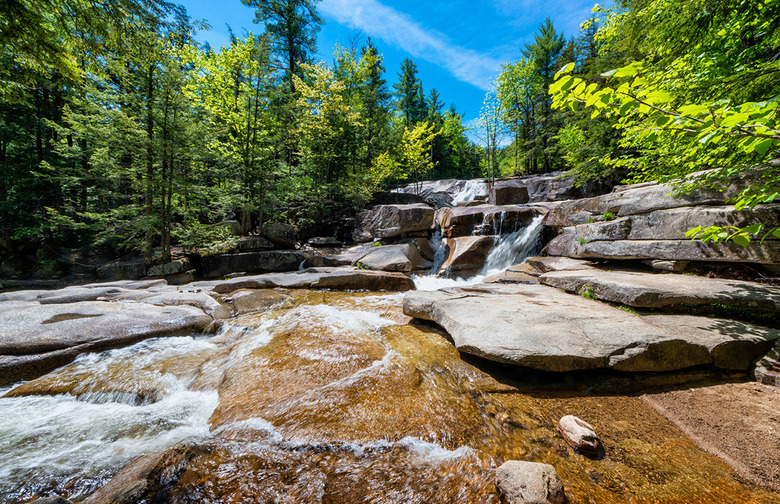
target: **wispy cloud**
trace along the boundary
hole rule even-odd
[[[325,16],[351,28],[358,29],[372,37],[378,38],[403,50],[414,57],[423,59],[446,69],[457,79],[487,91],[491,86],[491,81],[500,69],[502,61],[469,49],[453,45],[445,35],[425,28],[407,16],[375,0],[323,0],[318,6],[318,10]]]

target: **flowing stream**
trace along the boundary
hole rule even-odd
[[[271,311],[230,320],[217,335],[154,339],[123,349],[87,355],[41,378],[6,389],[0,403],[0,501],[19,504],[53,492],[76,501],[90,494],[140,454],[163,451],[175,445],[189,447],[181,471],[168,471],[163,501],[176,503],[271,502],[310,503],[420,503],[435,502],[500,503],[494,482],[495,468],[509,458],[552,463],[565,482],[570,503],[776,502],[776,495],[741,485],[723,462],[703,452],[636,397],[587,396],[517,389],[501,377],[464,361],[443,333],[431,327],[410,324],[400,309],[403,294],[346,293],[293,291],[285,302]],[[595,423],[608,450],[603,460],[591,460],[574,453],[555,431],[557,419],[570,412]]]
[[[0,501],[17,504],[55,493],[78,502],[96,490],[139,455],[175,449],[182,454],[176,470],[163,471],[158,501],[174,503],[275,502],[294,503],[501,503],[495,485],[495,468],[508,459],[552,463],[564,481],[569,503],[776,503],[777,494],[743,485],[723,462],[704,452],[637,397],[576,394],[512,385],[515,371],[463,358],[438,328],[411,323],[401,310],[403,294],[388,294],[291,291],[285,301],[269,311],[229,320],[216,335],[152,339],[123,349],[87,355],[43,377],[0,390]],[[418,290],[477,284],[486,276],[523,260],[540,247],[541,218],[500,238],[479,275],[463,281],[429,276],[415,278]],[[556,431],[558,418],[572,413],[596,425],[606,449],[603,459],[590,459],[574,453]]]

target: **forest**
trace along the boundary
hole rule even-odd
[[[780,93],[780,1],[728,2],[709,0],[619,0],[612,8],[596,7],[578,34],[564,34],[548,19],[522,51],[522,59],[504,64],[485,100],[473,138],[455,104],[446,106],[434,86],[426,93],[413,60],[406,59],[397,71],[385,68],[382,55],[368,37],[336,50],[330,63],[315,60],[317,32],[322,23],[315,0],[240,0],[254,11],[258,34],[232,35],[228,47],[214,48],[195,39],[206,22],[192,20],[183,7],[160,0],[11,0],[0,5],[0,248],[3,256],[33,256],[42,275],[62,250],[101,249],[109,256],[143,255],[148,263],[169,261],[174,246],[207,250],[229,239],[225,228],[213,225],[230,218],[240,222],[242,235],[258,231],[265,222],[293,223],[302,239],[327,232],[334,219],[357,212],[376,192],[406,182],[447,178],[495,177],[572,170],[580,182],[669,180],[712,167],[704,183],[717,183],[777,157],[780,129],[777,116]],[[780,168],[772,163],[736,201],[737,210],[776,199]],[[743,229],[699,228],[691,235],[706,240],[732,239],[741,245],[779,231],[757,224]]]

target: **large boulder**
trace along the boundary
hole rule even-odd
[[[481,270],[486,260],[497,240],[497,236],[461,236],[447,239],[447,256],[440,269],[443,275],[452,278],[467,278],[473,276]]]
[[[408,233],[423,231],[427,232],[434,227],[434,209],[424,204],[409,204],[407,205],[380,205],[360,213],[357,220],[357,225],[353,234],[353,240],[361,243],[379,239],[399,237]]]
[[[143,258],[138,258],[129,260],[112,262],[97,268],[97,274],[99,278],[106,281],[121,280],[136,280],[146,275],[146,265]]]
[[[204,278],[214,278],[223,277],[233,273],[250,273],[295,271],[309,256],[307,252],[287,250],[283,251],[271,251],[228,254],[206,257],[202,258],[202,270]]]
[[[780,287],[767,286],[753,282],[710,278],[698,276],[677,274],[660,274],[587,269],[571,271],[550,271],[540,276],[541,283],[571,292],[582,294],[587,291],[598,299],[643,308],[659,308],[675,305],[705,305],[718,304],[756,312],[780,315]]]
[[[507,205],[503,206],[487,205],[479,205],[468,207],[457,207],[440,210],[436,215],[444,237],[468,236],[474,233],[481,234],[506,234],[529,224],[538,213],[537,209],[527,206]]]
[[[496,486],[509,504],[562,504],[566,501],[563,484],[554,467],[548,464],[511,460],[502,464],[496,471]]]
[[[780,335],[780,331],[750,324],[695,316],[701,330],[695,333],[690,330],[691,318],[682,324],[670,318],[663,324],[591,300],[542,285],[518,284],[492,284],[461,289],[453,288],[430,292],[420,291],[409,293],[404,297],[404,313],[410,316],[435,322],[449,333],[456,347],[462,352],[493,360],[541,370],[563,372],[588,369],[610,368],[625,372],[670,371],[700,365],[717,365],[724,361],[714,358],[739,341],[739,345],[750,348],[755,357],[761,356]]]
[[[280,248],[287,249],[296,249],[296,232],[295,227],[289,224],[281,223],[265,223],[262,227],[262,236],[266,238],[271,242]]]
[[[423,258],[415,245],[411,243],[373,247],[370,251],[358,260],[358,266],[373,270],[390,271],[409,273],[415,270],[429,270],[433,264],[430,261]]]
[[[164,277],[186,272],[192,270],[192,266],[189,259],[185,258],[181,259],[177,259],[170,262],[149,267],[147,272],[147,276],[154,277]]]
[[[494,183],[490,189],[488,202],[492,205],[511,205],[524,204],[529,201],[529,195],[528,190],[524,181],[517,179],[511,179],[507,180],[499,180]]]
[[[272,250],[278,247],[265,237],[259,236],[247,236],[239,239],[237,247],[240,252],[250,252]]]

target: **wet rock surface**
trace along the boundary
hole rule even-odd
[[[558,426],[561,434],[570,446],[579,452],[590,456],[594,456],[598,454],[599,448],[599,439],[594,429],[590,424],[575,416],[571,415],[566,415],[560,419]]]
[[[506,461],[497,470],[496,474],[497,486],[506,500],[510,504],[563,504],[565,500],[564,486],[554,467],[548,464],[519,461]]]

